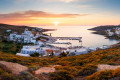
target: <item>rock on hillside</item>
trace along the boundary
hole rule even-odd
[[[52,65],[49,67],[42,67],[34,72],[36,73],[34,74],[40,74],[44,73],[47,74],[51,72],[55,72],[56,71],[55,67],[60,65]]]
[[[98,71],[107,70],[114,70],[118,68],[120,68],[120,65],[116,66],[104,64],[99,64],[98,67],[97,71],[98,69]]]
[[[0,61],[0,67],[7,71],[9,71],[13,73],[11,74],[18,75],[20,74],[20,72],[28,70],[29,69],[25,66],[21,65],[17,63],[8,62],[4,61]]]

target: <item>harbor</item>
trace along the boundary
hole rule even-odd
[[[73,37],[70,36],[70,35],[67,37],[66,38],[67,34],[65,36],[61,37],[56,37],[55,38],[54,33],[50,33],[50,35],[45,34],[47,33],[40,34],[42,33],[37,32],[33,34],[31,30],[30,32],[28,29],[25,29],[24,33],[18,34],[15,32],[11,33],[8,38],[9,41],[14,41],[14,42],[27,44],[28,45],[24,45],[19,53],[15,54],[21,56],[29,56],[29,58],[31,54],[38,53],[40,54],[40,57],[46,56],[50,56],[52,52],[52,54],[56,55],[54,56],[59,56],[60,54],[64,52],[67,53],[69,52],[69,55],[67,56],[72,56],[77,55],[84,54],[95,51],[100,50],[106,49],[110,48],[110,46],[105,44],[100,46],[93,47],[91,46],[89,47],[85,46],[84,42],[84,38],[86,37],[82,37],[83,35],[80,36],[76,35],[75,37],[73,33],[72,35]],[[89,38],[85,40],[89,41],[91,36],[87,37],[85,38]],[[92,44],[96,43],[96,42],[95,40]],[[89,45],[91,43],[90,41]],[[8,29],[7,32],[9,31]],[[93,39],[96,40],[98,39]],[[32,45],[29,45],[30,44]]]
[[[77,41],[82,42],[81,38],[82,40],[82,37],[53,37],[53,38],[61,40],[79,40]]]

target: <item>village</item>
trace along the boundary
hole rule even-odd
[[[29,57],[32,55],[30,54],[35,54],[35,53],[39,54],[39,57],[50,56],[58,56],[62,53],[67,54],[65,55],[71,56],[83,54],[87,54],[86,53],[98,50],[105,49],[109,48],[109,46],[105,46],[105,45],[101,47],[97,48],[87,48],[83,46],[82,45],[82,37],[52,37],[50,33],[50,35],[44,34],[40,31],[43,29],[39,28],[38,29],[39,32],[35,32],[35,30],[31,31],[26,28],[25,28],[24,32],[20,34],[19,34],[16,32],[14,32],[10,33],[8,37],[7,38],[8,41],[12,41],[17,43],[26,44],[20,49],[22,50],[18,53],[15,54],[19,56],[24,56]],[[72,43],[68,42],[57,42],[58,38],[60,40],[74,40],[72,41],[77,40],[81,45],[79,46],[71,46]],[[67,47],[60,47],[53,45],[55,44],[59,44],[59,45],[63,44],[66,45],[70,45]],[[11,30],[6,30],[6,32],[11,32]]]
[[[108,29],[105,31],[107,36],[111,37],[114,36],[120,37],[120,28],[118,27],[112,29]]]

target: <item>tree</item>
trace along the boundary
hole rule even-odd
[[[51,52],[50,56],[54,56],[54,52],[52,50],[52,54]]]
[[[41,55],[38,53],[34,53],[29,55],[32,57],[39,57]]]
[[[64,52],[62,52],[61,54],[60,52],[60,57],[66,57],[68,55]]]

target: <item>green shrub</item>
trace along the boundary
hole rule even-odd
[[[72,80],[73,78],[73,77],[70,73],[70,72],[64,70],[60,70],[60,71],[54,73],[50,73],[50,79],[53,80]]]
[[[38,53],[34,53],[29,55],[32,57],[39,57],[41,55]]]
[[[4,73],[4,71],[1,67],[0,70],[0,75]]]
[[[97,67],[93,65],[89,65],[85,67],[84,67],[79,71],[78,75],[81,76],[87,76],[92,74],[96,72],[97,71]]]
[[[32,65],[30,66],[29,67],[30,71],[34,71],[40,68],[40,66],[36,65]]]
[[[112,78],[113,78],[112,72],[114,71],[112,70],[106,70],[108,71],[103,71],[97,72],[93,74],[92,75],[87,77],[87,80],[108,80]]]
[[[9,73],[5,72],[2,74],[1,73],[2,80],[18,80],[16,79],[18,78],[13,75]]]
[[[61,54],[60,52],[60,57],[66,57],[67,55],[67,53],[63,52]]]
[[[21,73],[21,79],[28,80],[40,80],[34,76],[29,72],[25,71],[24,71],[22,72]]]

